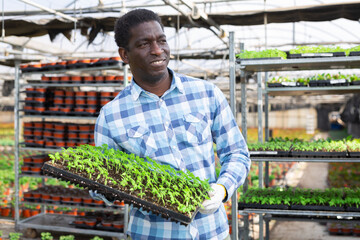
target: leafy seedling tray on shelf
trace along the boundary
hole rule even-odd
[[[115,199],[123,201],[128,204],[133,204],[134,207],[141,208],[145,211],[150,211],[155,214],[161,216],[166,219],[170,219],[181,224],[186,226],[186,225],[190,224],[193,219],[199,210],[199,206],[192,214],[191,217],[153,203],[139,198],[129,194],[109,187],[80,176],[74,174],[65,170],[56,167],[52,165],[48,162],[43,164],[42,170],[43,174],[55,177],[62,180],[71,182],[73,184],[77,184],[82,187],[95,191],[102,194],[109,199]]]

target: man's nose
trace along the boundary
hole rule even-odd
[[[151,45],[151,54],[153,54],[157,55],[161,54],[163,50],[155,40]]]

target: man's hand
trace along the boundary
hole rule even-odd
[[[199,209],[200,213],[205,214],[211,214],[215,212],[220,206],[223,200],[225,199],[226,195],[225,187],[222,185],[213,183],[213,184],[210,185],[212,189],[209,192],[210,200],[206,200],[202,203],[203,207]]]
[[[107,206],[112,206],[114,201],[109,200],[103,195],[99,193],[98,194],[96,189],[95,191],[89,190],[89,194],[94,200],[101,201],[101,200],[104,201]]]

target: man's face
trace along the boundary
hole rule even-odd
[[[150,21],[138,25],[130,30],[130,37],[128,45],[128,50],[123,49],[119,49],[119,52],[124,62],[129,64],[132,72],[136,81],[155,83],[168,76],[167,66],[169,61],[170,50],[166,40],[166,37],[159,23],[155,21]]]

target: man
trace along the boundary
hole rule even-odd
[[[115,27],[115,39],[118,46],[118,51],[124,63],[129,64],[133,76],[132,83],[118,94],[116,98],[103,107],[97,120],[95,130],[95,145],[107,144],[112,148],[135,154],[141,157],[147,156],[161,163],[170,165],[176,169],[187,169],[202,179],[208,179],[213,190],[209,194],[212,199],[204,201],[203,207],[189,226],[185,226],[133,207],[130,212],[130,216],[128,232],[132,239],[229,239],[228,224],[223,202],[227,201],[236,190],[244,181],[249,171],[250,163],[248,149],[236,123],[225,97],[216,86],[206,81],[178,74],[167,67],[169,60],[170,52],[160,18],[150,10],[138,9],[129,12],[117,20]],[[216,144],[217,152],[222,166],[219,179],[216,175],[213,143]]]

